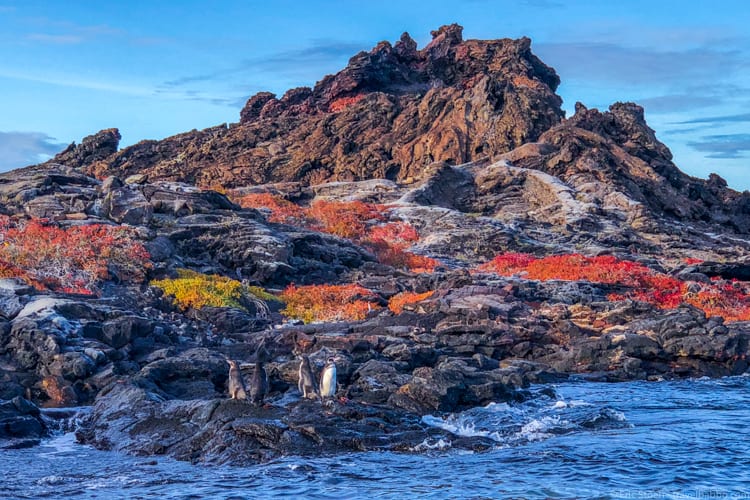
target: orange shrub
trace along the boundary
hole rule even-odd
[[[636,262],[620,260],[612,256],[586,257],[578,254],[560,255],[539,258],[526,254],[517,254],[509,253],[496,256],[493,260],[480,266],[478,270],[494,272],[505,276],[521,274],[528,279],[541,280],[552,280],[587,281],[596,283],[617,284],[630,287],[631,291],[625,295],[611,294],[607,297],[612,301],[630,298],[651,303],[661,308],[668,309],[675,308],[683,304],[690,304],[703,310],[707,316],[721,316],[727,321],[739,321],[750,320],[750,294],[737,283],[729,283],[714,279],[710,285],[686,282],[656,271]],[[697,286],[701,289],[696,294],[689,291]]]
[[[293,283],[283,291],[280,297],[286,304],[283,314],[290,318],[299,319],[306,323],[322,321],[361,320],[365,318],[368,312],[379,307],[370,300],[376,297],[374,293],[356,284],[336,285],[313,285],[297,287]]]
[[[266,208],[270,210],[271,214],[268,219],[270,222],[306,226],[310,223],[303,208],[279,196],[273,195],[269,193],[252,193],[240,197],[235,201],[244,208]]]
[[[374,223],[386,220],[382,207],[358,201],[348,202],[342,202],[319,200],[313,202],[307,213],[308,217],[314,221],[314,228],[327,233],[359,241],[365,238],[368,226]]]
[[[525,271],[527,266],[537,259],[531,255],[520,253],[503,253],[498,255],[489,262],[481,265],[477,268],[482,271],[494,272],[501,275],[508,276],[520,273]]]
[[[419,236],[415,228],[410,224],[403,222],[392,222],[387,224],[375,226],[370,228],[364,241],[373,243],[384,242],[390,245],[405,248],[415,243],[419,240]]]
[[[406,305],[419,303],[431,297],[434,293],[434,291],[429,291],[424,293],[402,292],[391,297],[388,303],[388,307],[394,314],[400,314]]]
[[[416,272],[431,272],[440,264],[437,260],[406,251],[407,248],[419,240],[419,236],[416,230],[412,225],[402,222],[394,222],[371,228],[363,244],[375,253],[381,263],[394,267],[406,269]]]
[[[237,200],[240,205],[247,208],[265,207],[272,211],[268,221],[296,225],[346,238],[364,246],[373,252],[381,263],[395,267],[418,272],[431,272],[440,264],[437,260],[407,252],[406,248],[419,241],[418,231],[411,225],[402,221],[385,223],[388,218],[382,205],[369,204],[360,201],[344,202],[321,200],[315,201],[308,209],[269,193],[246,194]]]
[[[721,316],[727,321],[750,321],[750,296],[747,289],[747,283],[744,290],[740,282],[722,282],[721,284],[701,285],[701,290],[694,294],[687,294],[686,302],[695,306],[701,309],[709,316]]]
[[[371,244],[365,245],[373,251],[381,263],[397,268],[404,269],[418,273],[428,273],[433,272],[436,267],[440,265],[440,262],[432,258],[415,254],[381,241],[376,244]]]
[[[42,220],[34,220],[15,223],[6,218],[0,221],[0,234],[2,238],[0,249],[0,272],[4,276],[15,276],[40,289],[48,289],[66,292],[91,294],[98,291],[98,284],[103,280],[115,277],[123,281],[140,282],[145,278],[146,270],[150,266],[149,255],[141,243],[135,240],[133,231],[127,228],[98,224],[71,227],[64,229]]]

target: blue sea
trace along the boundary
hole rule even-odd
[[[574,381],[534,389],[539,397],[521,404],[495,404],[454,415],[424,417],[425,424],[442,427],[457,435],[482,435],[496,443],[490,451],[476,452],[454,449],[450,439],[422,443],[411,453],[355,453],[322,458],[288,457],[254,467],[196,466],[162,457],[132,457],[76,444],[73,434],[59,434],[34,448],[0,452],[0,498],[178,498],[182,499],[237,498],[530,498],[669,499],[750,498],[750,377],[653,382],[605,383]]]

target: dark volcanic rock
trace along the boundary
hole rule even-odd
[[[382,406],[365,405],[353,402],[341,406],[337,401],[325,406],[316,401],[299,401],[285,407],[272,406],[256,407],[245,401],[227,399],[165,400],[131,384],[120,384],[98,400],[77,435],[80,442],[91,444],[98,448],[118,450],[136,454],[167,454],[181,460],[206,463],[251,464],[290,454],[316,455],[369,450],[414,450],[427,439],[447,438],[447,432],[424,425],[418,416]],[[473,439],[462,443],[465,448],[486,449],[492,445],[489,439]]]
[[[715,223],[742,233],[750,233],[750,192],[738,193],[726,188],[726,184],[715,175],[709,180],[696,179],[681,172],[674,164],[670,150],[657,139],[654,132],[645,122],[643,108],[633,103],[615,103],[605,113],[578,105],[575,115],[541,135],[537,147],[524,146],[504,156],[515,166],[547,172],[580,191],[583,201],[622,211],[629,223],[643,223],[644,206],[657,215],[663,215],[685,221]]]
[[[20,397],[16,397],[11,400],[0,400],[0,449],[16,448],[32,446],[38,443],[39,439],[48,435],[48,428],[41,416],[40,410],[32,403]]]
[[[145,141],[111,155],[102,163],[98,154],[85,164],[80,159],[89,157],[73,149],[58,156],[55,160],[102,175],[145,174],[149,180],[177,180],[207,185],[232,186],[298,180],[315,183],[332,180],[351,180],[377,177],[404,180],[421,178],[423,168],[436,160],[456,164],[502,153],[533,139],[562,119],[561,100],[554,92],[560,82],[555,72],[530,52],[530,39],[462,40],[460,25],[450,25],[433,32],[433,40],[420,51],[406,33],[395,46],[383,41],[370,51],[354,55],[345,69],[320,81],[314,88],[291,89],[280,100],[265,91],[251,98],[241,113],[241,124],[186,133],[161,141]]]
[[[50,161],[53,163],[60,163],[71,167],[78,168],[85,165],[90,165],[107,158],[117,152],[121,135],[117,129],[114,128],[101,131],[93,135],[85,137],[78,146],[73,142],[63,151],[57,155]]]
[[[749,322],[726,323],[688,305],[666,311],[644,302],[612,297],[641,296],[625,284],[501,277],[477,267],[500,252],[527,252],[538,256],[569,253],[620,257],[660,272],[655,278],[675,277],[685,281],[684,293],[698,295],[712,286],[711,277],[748,279],[750,195],[732,192],[718,176],[698,181],[679,171],[635,104],[619,102],[603,113],[577,104],[575,116],[564,121],[557,94],[558,76],[530,52],[530,40],[463,40],[461,26],[450,24],[432,33],[432,41],[420,50],[408,34],[355,55],[341,72],[324,78],[313,88],[295,88],[279,97],[263,92],[247,101],[239,124],[189,132],[160,141],[145,141],[117,152],[118,132],[110,129],[85,139],[43,165],[0,174],[0,212],[14,222],[41,216],[63,227],[96,223],[129,227],[128,236],[141,241],[151,254],[142,284],[100,270],[100,297],[38,291],[12,280],[0,280],[0,399],[0,433],[37,438],[46,431],[38,411],[20,397],[45,406],[94,405],[78,433],[81,442],[136,454],[165,454],[194,462],[247,464],[290,454],[323,454],[365,450],[421,450],[447,433],[427,425],[421,416],[454,412],[499,401],[513,403],[532,396],[529,386],[578,374],[608,381],[734,375],[748,370]],[[354,241],[274,221],[267,208],[240,208],[229,196],[273,192],[304,206],[323,200],[367,201],[391,222],[411,223],[419,238],[390,249],[440,259],[433,273],[413,272],[376,261],[377,239]],[[290,284],[357,283],[373,291],[365,320],[304,324],[282,319],[280,302],[268,297]],[[182,269],[227,277],[261,289],[218,303],[235,307],[184,308],[148,281],[186,275]],[[299,399],[297,373],[301,354],[308,355],[317,377],[328,357],[337,358],[337,394],[326,402]],[[237,361],[241,376],[250,381],[260,360],[269,376],[267,407],[228,399],[228,359]],[[396,315],[385,306],[399,292],[433,293]],[[454,446],[483,450],[491,442],[451,436]],[[745,283],[721,284],[724,292],[743,298]],[[207,188],[242,186],[226,195]],[[12,264],[0,262],[4,275],[14,272]]]

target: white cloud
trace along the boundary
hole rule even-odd
[[[81,43],[86,40],[83,36],[74,34],[64,34],[56,35],[41,33],[32,33],[25,37],[27,40],[32,41],[55,44],[76,44]]]
[[[67,144],[57,142],[55,138],[49,136],[42,132],[24,132],[13,131],[9,132],[0,132],[0,171],[5,171],[45,161],[61,151]]]

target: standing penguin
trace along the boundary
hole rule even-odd
[[[263,346],[261,346],[256,353],[256,358],[255,369],[251,380],[250,393],[250,399],[255,404],[262,404],[265,397],[267,395],[269,386],[267,374],[263,364],[269,355]]]
[[[229,366],[228,389],[229,395],[231,399],[246,400],[247,398],[247,390],[237,361],[226,359]]]
[[[316,397],[320,398],[320,391],[311,367],[310,361],[308,356],[302,355],[299,367],[298,376],[298,388],[304,399],[305,398],[311,398]]]
[[[335,395],[337,387],[337,378],[335,359],[334,357],[329,357],[320,377],[320,391],[322,398],[331,397]]]

